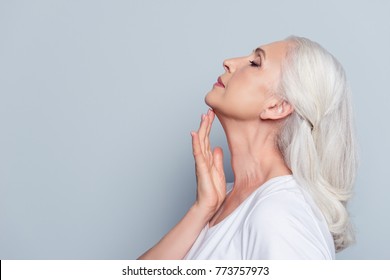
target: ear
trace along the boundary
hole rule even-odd
[[[277,99],[271,98],[273,99],[268,101],[265,108],[266,109],[261,112],[260,117],[263,120],[277,120],[285,118],[289,116],[294,110],[291,104],[287,101],[283,99]]]

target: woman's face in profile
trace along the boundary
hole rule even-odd
[[[258,119],[259,115],[264,109],[267,98],[271,96],[280,76],[281,65],[286,55],[288,42],[284,41],[278,41],[258,48],[249,55],[225,60],[223,64],[225,71],[223,75],[219,77],[219,83],[214,84],[213,88],[206,96],[205,100],[207,105],[214,109],[215,112],[225,116],[241,120]]]

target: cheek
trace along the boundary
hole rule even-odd
[[[230,98],[234,99],[237,103],[243,103],[249,106],[252,104],[257,104],[266,96],[268,88],[264,84],[259,81],[259,78],[247,77],[243,77],[245,78],[235,80],[230,83],[226,92],[226,98]]]
[[[230,99],[227,103],[236,105],[234,111],[243,118],[258,118],[259,114],[263,111],[265,106],[265,102],[269,95],[269,86],[265,83],[261,81],[259,77],[250,77],[237,81],[237,83],[232,83],[231,86],[226,93],[226,99]]]

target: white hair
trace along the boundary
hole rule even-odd
[[[294,107],[294,111],[286,120],[278,136],[278,146],[282,153],[286,162],[298,182],[308,190],[324,215],[334,239],[336,251],[340,251],[350,245],[355,240],[346,205],[351,196],[357,165],[357,157],[351,101],[351,95],[344,70],[340,63],[328,52],[318,44],[305,38],[291,36],[286,39],[289,43],[286,59],[282,67],[280,83],[277,92]]]

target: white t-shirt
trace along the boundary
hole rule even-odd
[[[257,189],[238,206],[232,213],[219,223],[211,227],[207,224],[185,257],[185,259],[302,259],[335,259],[335,251],[333,239],[323,215],[306,191],[298,185],[292,175],[288,175],[272,178]],[[228,184],[228,188],[232,189],[232,184]]]

